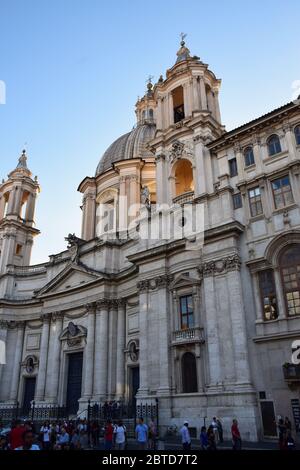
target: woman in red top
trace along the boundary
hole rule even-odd
[[[20,420],[17,420],[14,427],[12,429],[10,433],[9,439],[10,443],[10,449],[13,450],[19,447],[23,446],[23,436],[25,429],[23,425]]]
[[[238,427],[238,423],[236,419],[234,419],[232,425],[231,429],[233,446],[233,450],[241,450],[242,444],[240,433]]]
[[[113,433],[113,428],[111,420],[107,420],[107,421],[104,432],[104,436],[105,450],[110,450],[112,449]]]

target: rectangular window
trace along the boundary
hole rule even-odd
[[[288,175],[281,178],[276,179],[271,182],[272,186],[274,200],[275,208],[277,209],[282,208],[294,202],[291,188],[290,183],[289,177]]]
[[[248,192],[249,197],[249,201],[251,216],[254,217],[258,215],[262,214],[263,211],[261,198],[260,187],[256,187],[251,189]]]
[[[235,193],[237,194],[233,194],[232,199],[233,197],[233,205],[234,209],[237,209],[242,207],[242,200],[241,193]]]
[[[237,162],[236,158],[232,158],[234,159],[229,160],[229,167],[230,173],[230,177],[233,177],[237,175],[238,173],[237,166]]]
[[[185,329],[194,327],[194,320],[193,303],[193,299],[192,295],[186,295],[188,296],[184,296],[180,297],[180,307],[181,325],[181,329]]]
[[[277,319],[278,315],[275,284],[274,277],[273,269],[270,269],[259,272],[259,283],[260,293],[263,311],[264,316],[264,320],[267,321]]]

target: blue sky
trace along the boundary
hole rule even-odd
[[[26,141],[30,170],[38,175],[42,190],[37,202],[36,223],[42,234],[36,239],[31,262],[47,261],[48,255],[66,249],[64,238],[70,231],[80,235],[81,213],[80,208],[81,196],[77,191],[78,184],[87,175],[93,175],[101,155],[114,139],[131,129],[135,122],[134,105],[138,96],[144,93],[146,77],[150,74],[157,80],[175,61],[181,30],[188,34],[186,41],[192,53],[200,56],[222,81],[220,100],[222,119],[228,131],[291,100],[293,81],[300,79],[299,34],[300,2],[296,0],[235,1],[169,0],[152,1],[138,0],[0,0],[0,79],[6,83],[6,105],[0,105],[0,176],[1,180],[15,166],[19,155]]]

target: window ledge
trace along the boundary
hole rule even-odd
[[[249,223],[252,223],[257,221],[262,220],[266,218],[264,214],[259,214],[259,215],[250,217],[249,219]]]
[[[266,165],[269,165],[275,162],[279,161],[288,157],[288,152],[286,151],[284,151],[279,153],[272,155],[274,156],[268,156],[267,158],[263,159],[263,163]]]
[[[299,207],[298,206],[296,203],[294,203],[283,207],[276,209],[273,210],[272,215],[277,215],[283,213],[288,210],[288,211]]]
[[[247,166],[244,166],[244,171],[250,171],[256,168],[256,164],[255,163]]]

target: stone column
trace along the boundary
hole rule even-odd
[[[285,139],[287,148],[289,155],[289,160],[292,161],[296,159],[297,159],[297,155],[296,146],[295,136],[291,125],[287,124],[284,124],[283,129],[283,130],[285,134]]]
[[[205,166],[204,158],[204,147],[201,141],[195,138],[195,153],[196,171],[197,177],[195,181],[194,179],[194,187],[195,197],[196,197],[207,192],[207,174]]]
[[[237,257],[235,261],[227,274],[228,289],[230,292],[230,309],[234,355],[236,375],[236,382],[246,386],[250,386],[250,374],[248,354],[248,349],[246,333],[247,329],[246,327],[245,312],[242,290],[241,279],[239,268],[239,262]]]
[[[199,83],[200,81],[200,89],[201,105],[201,109],[203,110],[207,110],[208,108],[207,103],[207,99],[205,85],[203,76],[200,76]]]
[[[18,392],[20,380],[20,367],[22,359],[23,347],[24,336],[25,322],[17,322],[17,335],[15,347],[15,353],[13,365],[13,370],[11,384],[9,397],[10,401],[15,403],[18,399]]]
[[[213,273],[208,266],[205,269],[203,282],[204,286],[205,302],[206,326],[206,334],[208,354],[209,370],[210,381],[209,382],[209,387],[212,388],[216,387],[221,380],[220,343],[219,345],[218,322],[215,298],[215,290]]]
[[[287,315],[286,309],[286,305],[283,292],[282,285],[282,281],[280,272],[280,268],[278,266],[274,266],[274,278],[276,293],[277,304],[278,312],[278,318],[281,319],[286,319]]]
[[[108,335],[109,339],[108,350],[108,377],[107,381],[108,389],[108,399],[112,400],[114,397],[116,389],[116,359],[117,339],[116,335],[117,329],[117,314],[118,304],[116,300],[112,300],[110,305],[111,307],[109,313],[109,324]]]
[[[120,399],[124,397],[125,389],[125,353],[126,327],[126,300],[120,299],[118,303],[117,329],[117,345],[116,368],[116,400]]]
[[[200,104],[199,87],[198,82],[196,77],[193,77],[192,81],[193,91],[193,102],[194,102],[193,106],[193,110],[200,110]]]
[[[162,122],[162,105],[161,96],[158,96],[157,101],[157,130],[162,130],[163,127]]]
[[[21,200],[22,198],[23,192],[20,186],[16,186],[15,189],[15,195],[14,202],[13,213],[17,215],[20,215],[21,204]]]
[[[5,200],[4,195],[3,195],[1,196],[0,197],[0,220],[2,220],[4,216]]]
[[[94,192],[86,192],[84,195],[84,226],[83,237],[85,240],[89,240],[94,238],[95,237],[95,233],[96,207],[96,201]]]
[[[33,223],[34,219],[34,215],[35,203],[36,195],[31,193],[30,193],[28,197],[27,205],[26,210],[25,218],[27,223]]]
[[[127,231],[128,225],[128,198],[126,194],[126,177],[127,176],[123,175],[119,177],[119,202],[118,206],[119,212],[119,230],[120,232],[125,231]]]
[[[137,394],[138,398],[148,395],[149,391],[148,380],[148,296],[148,292],[147,288],[144,284],[145,280],[138,283],[139,293],[139,327],[140,333],[139,344],[140,348],[139,353],[140,377],[140,385],[139,390]]]
[[[157,294],[157,318],[159,338],[159,387],[157,391],[157,395],[165,395],[170,393],[170,372],[169,368],[170,364],[169,349],[170,322],[169,321],[169,298],[168,284],[169,278],[167,274],[159,278],[159,288]],[[141,352],[141,345],[140,350]]]
[[[93,399],[96,401],[102,401],[106,399],[107,395],[107,384],[108,352],[108,312],[109,302],[107,299],[103,299],[99,302],[97,302],[96,311],[95,341],[95,343],[94,388]]]
[[[50,379],[49,388],[46,393],[47,393],[46,399],[53,403],[58,403],[58,389],[60,369],[60,365],[61,345],[60,336],[62,331],[63,323],[63,316],[62,312],[54,312],[52,315],[52,319],[50,337],[50,345],[51,351],[48,363],[49,365],[49,377]]]
[[[37,381],[35,396],[35,401],[43,401],[44,399],[46,379],[47,367],[48,356],[49,336],[50,326],[51,314],[42,314],[41,318],[43,322],[40,351],[39,361],[39,365]]]
[[[169,93],[168,96],[168,126],[170,126],[174,124],[174,117],[173,102],[173,98],[172,93]]]
[[[220,124],[221,122],[221,116],[219,102],[219,91],[218,89],[214,89],[214,101],[215,107],[216,119]]]
[[[83,375],[84,379],[83,386],[83,398],[86,400],[92,398],[93,390],[94,366],[94,360],[95,338],[95,304],[87,304],[86,307],[88,314],[88,321],[87,336],[86,345],[84,353],[84,368]]]
[[[263,164],[262,162],[263,156],[261,149],[261,143],[259,137],[256,135],[255,134],[252,140],[253,150],[254,159],[257,171],[258,174],[262,172]]]
[[[190,103],[189,88],[189,83],[184,83],[183,86],[184,105],[184,111],[185,117],[187,117],[191,115]]]
[[[4,345],[4,350],[5,354],[4,361],[6,361],[6,348],[7,334],[8,322],[3,320],[0,320],[0,341],[3,341]],[[0,385],[1,383],[3,370],[5,366],[5,364],[1,364],[0,362]],[[1,347],[0,345],[0,349],[1,353],[3,352]]]

